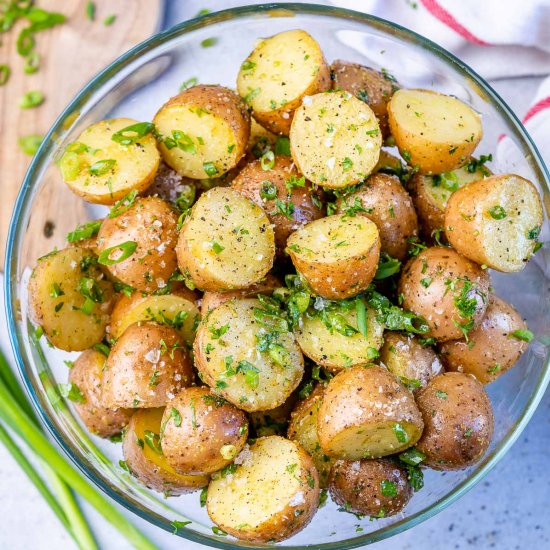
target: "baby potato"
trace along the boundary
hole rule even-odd
[[[109,328],[109,334],[113,339],[118,339],[130,325],[145,321],[152,321],[170,326],[179,332],[184,342],[188,347],[192,346],[200,316],[198,308],[195,304],[196,295],[185,287],[170,294],[158,295],[144,295],[140,292],[133,292],[130,296],[122,295],[117,302],[112,313]]]
[[[445,234],[452,246],[459,252],[475,262],[503,272],[516,272],[522,270],[533,254],[544,218],[541,200],[535,186],[528,180],[513,174],[507,174],[489,177],[482,180],[470,183],[454,193],[449,200],[445,212]]]
[[[378,229],[374,223],[365,217],[351,217],[340,215],[334,215],[311,222],[295,231],[289,238],[287,250],[296,269],[305,280],[314,293],[329,299],[342,299],[357,295],[369,286],[377,270],[380,251],[380,241]]]
[[[294,391],[282,405],[270,410],[250,412],[248,415],[250,423],[250,430],[252,437],[261,437],[273,435],[282,435],[286,434],[287,429],[291,413],[297,401],[297,395]]]
[[[396,176],[380,173],[370,175],[367,181],[356,190],[337,199],[337,213],[352,215],[359,214],[368,218],[376,224],[379,232],[381,244],[381,251],[388,254],[392,257],[402,260],[407,256],[408,239],[417,235],[418,231],[417,216],[411,198]]]
[[[202,195],[192,209],[181,230],[176,251],[181,272],[191,278],[197,288],[207,291],[220,291],[246,288],[260,281],[272,267],[275,252],[274,233],[268,218],[262,209],[233,189],[223,188],[214,188]]]
[[[236,538],[254,543],[274,542],[283,540],[295,534],[308,524],[318,508],[319,494],[319,484],[317,472],[311,458],[297,443],[278,436],[270,436],[257,439],[250,447],[246,446],[234,462],[235,468],[230,475],[218,474],[214,476],[208,488],[207,499],[207,510],[211,520],[223,530]]]
[[[114,409],[104,407],[101,402],[102,370],[106,361],[106,356],[93,349],[88,349],[77,358],[69,372],[69,384],[77,387],[82,397],[82,401],[73,402],[74,407],[88,430],[100,437],[109,437],[120,433],[130,420],[133,410],[124,408]]]
[[[292,333],[287,330],[285,320],[279,317],[271,310],[263,308],[260,300],[250,299],[242,299],[223,303],[210,313],[199,327],[194,345],[195,364],[200,373],[202,380],[230,402],[248,412],[273,409],[284,403],[300,382],[304,371],[303,357]]]
[[[255,298],[258,294],[267,295],[271,295],[275,289],[282,286],[281,281],[272,274],[268,274],[265,278],[245,289],[221,292],[216,292],[206,291],[203,295],[201,303],[201,314],[205,316],[212,310],[216,308],[223,303],[231,300],[245,298]]]
[[[252,110],[253,117],[269,131],[280,134],[288,135],[294,113],[304,97],[330,89],[330,71],[319,45],[312,36],[303,30],[293,29],[261,40],[240,67],[237,79],[238,92],[245,102]]]
[[[487,308],[490,285],[490,274],[452,249],[444,247],[432,247],[422,251],[408,262],[402,272],[397,291],[403,298],[402,307],[424,318],[430,330],[425,336],[434,338],[440,342],[466,337],[469,331],[478,326]]]
[[[191,360],[180,334],[173,328],[151,322],[143,322],[130,325],[112,347],[103,374],[102,403],[107,407],[149,408],[162,406],[182,388],[191,384],[194,379]]]
[[[365,179],[374,169],[378,162],[382,140],[381,132],[375,114],[367,104],[345,91],[318,94],[304,98],[301,106],[296,110],[290,133],[290,140],[292,157],[300,173],[313,183],[327,188],[338,189],[353,185]]]
[[[113,303],[114,292],[112,283],[107,280],[97,265],[97,257],[88,249],[77,246],[73,246],[49,254],[38,259],[37,264],[32,273],[28,283],[29,303],[29,313],[34,322],[41,326],[49,341],[57,348],[68,351],[82,351],[98,343],[103,339]]]
[[[193,492],[208,485],[210,479],[210,475],[184,475],[176,473],[165,459],[160,442],[161,423],[165,407],[160,408],[140,409],[135,411],[129,424],[122,443],[123,456],[130,472],[143,484],[147,487],[168,496],[176,496]]]
[[[329,489],[332,500],[347,511],[352,513],[374,517],[388,517],[402,511],[412,496],[412,489],[407,477],[407,471],[394,460],[386,459],[364,459],[355,461],[338,460],[333,466],[330,473]]]
[[[415,394],[422,388],[435,376],[444,372],[443,366],[438,356],[431,347],[421,345],[414,336],[396,332],[384,332],[384,343],[380,350],[380,363],[384,366]]]
[[[323,399],[325,388],[324,384],[319,383],[308,397],[298,402],[298,403],[292,412],[287,434],[289,439],[297,441],[311,457],[317,470],[319,477],[319,483],[321,488],[326,488],[328,485],[328,479],[331,467],[334,463],[334,459],[326,455],[321,449],[317,432],[318,413]]]
[[[489,300],[488,306],[484,317],[480,324],[468,334],[469,342],[462,340],[456,340],[443,343],[440,347],[441,356],[447,370],[462,372],[473,375],[483,384],[491,383],[512,367],[527,348],[529,339],[533,337],[527,329],[527,325],[515,309],[499,297],[492,295]]]
[[[422,434],[423,426],[422,416],[411,393],[386,368],[376,365],[353,367],[343,370],[330,380],[318,413],[317,430],[320,444],[323,452],[332,457],[348,460],[359,460],[363,458],[376,458],[398,453],[416,443]]]
[[[331,72],[334,90],[344,90],[352,94],[360,100],[365,102],[370,107],[377,117],[383,138],[389,137],[390,132],[388,121],[387,104],[395,91],[399,88],[394,77],[386,72],[380,72],[371,68],[358,64],[340,60],[335,60],[331,66]]]
[[[456,98],[429,90],[415,89],[402,89],[395,92],[387,106],[390,129],[400,153],[409,165],[417,168],[421,174],[441,174],[455,169],[463,165],[471,155],[480,141],[483,133],[480,115],[469,106]]]
[[[470,375],[454,372],[450,372],[434,377],[417,396],[417,402],[424,420],[424,431],[416,446],[426,457],[422,464],[437,470],[454,470],[466,468],[480,460],[490,444],[493,433],[493,414],[491,403],[480,382]]]
[[[471,182],[483,179],[492,174],[485,166],[472,157],[467,164],[450,172],[432,176],[416,174],[411,178],[408,185],[418,217],[419,217],[424,238],[431,241],[436,230],[442,230],[445,226],[445,210],[448,200],[454,192]]]
[[[383,343],[384,326],[377,319],[377,314],[375,310],[366,306],[360,298],[344,302],[338,302],[320,311],[309,311],[301,317],[300,323],[295,329],[296,339],[303,353],[315,362],[333,372],[338,372],[343,369],[352,366],[369,364],[377,355],[377,351]],[[362,310],[363,303],[365,311],[365,327],[364,334],[359,327],[358,318],[358,312]]]
[[[165,162],[183,176],[198,180],[206,178],[220,177],[234,167],[245,154],[250,132],[250,119],[247,111],[239,96],[229,89],[218,85],[199,85],[191,87],[168,100],[156,114],[153,121],[158,131],[163,137],[160,143],[160,151]]]
[[[167,463],[178,473],[188,475],[207,474],[220,470],[232,462],[245,445],[248,434],[248,421],[245,413],[218,396],[211,393],[208,387],[189,387],[183,389],[167,403],[162,420],[163,432],[161,438],[162,449]]]
[[[177,267],[177,261],[175,249],[177,238],[177,224],[178,216],[168,203],[156,197],[139,198],[125,210],[113,217],[106,217],[99,230],[97,241],[98,245],[99,261],[114,278],[138,290],[152,292],[165,287]]]
[[[278,253],[282,254],[286,246],[289,235],[302,226],[312,221],[323,217],[324,211],[316,191],[311,189],[311,185],[299,174],[290,158],[282,156],[276,156],[272,167],[266,166],[263,159],[256,160],[246,165],[232,183],[232,187],[253,202],[264,209],[274,228],[276,249]]]
[[[159,166],[160,158],[153,132],[153,124],[144,122],[140,123],[127,117],[100,121],[92,125],[82,132],[76,141],[69,144],[59,162],[59,166],[63,180],[73,192],[88,202],[102,204],[113,204],[127,195],[131,191],[141,192],[147,189],[153,180]]]

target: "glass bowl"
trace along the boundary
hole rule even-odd
[[[26,282],[36,258],[57,247],[63,247],[66,233],[78,224],[102,213],[74,196],[61,180],[54,162],[66,144],[74,140],[87,125],[109,116],[124,116],[149,121],[162,103],[177,92],[182,82],[197,77],[201,83],[220,83],[234,88],[239,64],[253,48],[255,39],[293,28],[304,28],[318,40],[329,61],[340,58],[388,70],[407,87],[427,87],[459,97],[483,115],[485,135],[476,153],[493,153],[492,171],[515,172],[532,180],[539,187],[547,209],[550,202],[548,174],[532,141],[514,114],[485,81],[452,55],[423,37],[389,22],[360,13],[325,6],[301,4],[270,4],[232,9],[190,20],[148,39],[121,56],[86,85],[55,122],[31,164],[17,200],[9,233],[5,276],[9,329],[19,368],[37,410],[59,445],[91,481],[123,506],[161,528],[172,531],[171,521],[189,519],[192,523],[178,532],[181,537],[219,548],[242,548],[249,544],[214,535],[205,509],[200,507],[198,493],[167,500],[141,487],[119,466],[120,446],[89,435],[57,392],[55,384],[66,381],[68,371],[62,360],[73,359],[75,355],[50,349],[43,340],[37,341],[27,316]],[[495,411],[495,433],[490,449],[478,464],[466,470],[444,473],[425,471],[425,487],[415,495],[403,513],[390,518],[371,521],[341,512],[330,502],[320,510],[311,524],[294,538],[279,544],[287,548],[343,549],[362,546],[392,536],[427,519],[463,495],[499,461],[519,435],[533,413],[549,381],[548,351],[544,338],[535,339],[516,367],[487,388]],[[495,291],[517,307],[536,335],[549,335],[549,255],[543,248],[521,273],[510,275],[493,273]],[[547,222],[541,235],[547,240]]]

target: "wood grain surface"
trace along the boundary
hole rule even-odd
[[[161,22],[163,0],[95,0],[95,20],[91,22],[86,13],[87,0],[74,0],[62,2],[58,0],[37,0],[37,6],[47,10],[62,12],[67,18],[66,23],[36,34],[36,50],[42,58],[39,71],[30,75],[23,72],[24,59],[17,54],[16,41],[20,30],[29,24],[25,21],[20,21],[8,32],[0,35],[0,64],[8,64],[11,68],[11,76],[7,84],[0,87],[0,271],[3,270],[7,233],[13,205],[30,160],[19,147],[17,138],[31,134],[45,134],[58,115],[87,81],[122,53],[158,30]],[[43,232],[51,229],[46,222],[56,213],[63,216],[69,227],[82,219],[80,200],[73,197],[71,193],[58,193],[53,186],[49,193],[42,192],[36,208],[44,210],[43,216],[37,216],[44,220]],[[33,109],[21,109],[18,105],[20,99],[27,91],[40,90],[45,94],[45,103]],[[107,27],[103,22],[109,15],[116,15],[116,21]]]

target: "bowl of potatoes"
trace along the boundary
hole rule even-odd
[[[547,236],[548,174],[532,141],[510,109],[478,75],[437,45],[397,25],[356,12],[305,4],[273,4],[228,10],[194,19],[148,39],[115,61],[85,87],[57,120],[32,163],[17,202],[8,245],[6,277],[10,331],[21,372],[38,412],[59,444],[91,481],[128,509],[178,536],[218,548],[263,547],[338,549],[364,546],[416,525],[456,500],[485,475],[508,450],[533,413],[549,381],[548,255],[542,245]]]

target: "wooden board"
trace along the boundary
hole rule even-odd
[[[29,24],[25,21],[21,21],[7,33],[0,34],[0,64],[8,64],[12,71],[10,79],[6,85],[0,87],[0,271],[3,271],[6,238],[13,205],[30,160],[18,147],[18,137],[33,134],[45,134],[58,115],[85,83],[120,54],[157,31],[161,22],[163,0],[95,0],[96,12],[95,21],[90,21],[86,14],[87,0],[72,0],[66,3],[55,0],[38,0],[37,6],[52,11],[61,11],[67,18],[67,23],[36,34],[36,50],[41,56],[40,71],[29,76],[23,72],[24,60],[17,54],[16,41],[20,30]],[[18,107],[19,100],[27,91],[41,90],[47,99],[39,108],[25,110]],[[75,204],[71,193],[60,193],[52,200],[56,211],[73,216]],[[43,219],[47,221],[46,210],[52,211],[52,202],[41,194],[40,204],[35,204],[36,208],[45,210]],[[110,27],[103,24],[105,17],[115,14],[117,19]]]

